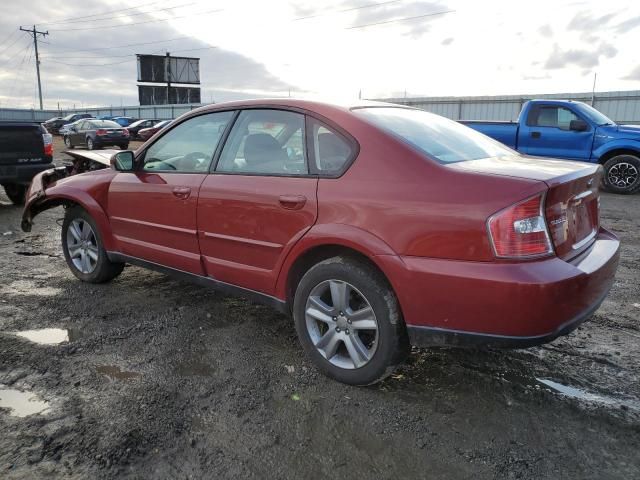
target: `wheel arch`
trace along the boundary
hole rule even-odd
[[[98,202],[86,192],[78,189],[64,188],[60,187],[47,188],[45,197],[34,201],[27,204],[23,213],[22,224],[23,231],[30,231],[33,219],[37,215],[45,211],[62,205],[66,209],[78,206],[85,210],[95,221],[106,251],[115,250],[116,241],[112,234],[110,224],[106,213]]]
[[[632,148],[624,147],[619,148],[614,148],[603,153],[601,155],[598,159],[599,164],[603,165],[610,159],[616,156],[623,155],[630,155],[640,159],[640,150],[636,150]]]
[[[394,264],[401,262],[400,257],[385,243],[377,237],[356,227],[344,225],[330,226],[326,225],[312,228],[298,243],[287,256],[280,271],[276,286],[276,296],[285,300],[289,309],[291,308],[296,288],[303,275],[314,265],[324,260],[337,256],[343,256],[350,257],[367,264],[379,271],[401,304],[400,298],[390,274]]]

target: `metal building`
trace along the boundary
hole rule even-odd
[[[515,121],[524,103],[531,99],[567,99],[580,101],[590,104],[616,122],[622,124],[640,124],[640,90],[632,91],[604,92],[596,93],[593,97],[592,93],[567,93],[532,95],[479,96],[457,97],[410,97],[375,99],[382,101],[412,106],[456,120],[480,120],[503,121]]]

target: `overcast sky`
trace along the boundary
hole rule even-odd
[[[206,102],[260,96],[285,96],[358,97],[361,90],[363,98],[398,96],[487,95],[591,91],[594,72],[598,72],[597,91],[640,89],[640,1],[605,1],[421,0],[264,1],[256,0],[172,0],[127,2],[96,0],[77,2],[56,2],[49,0],[4,1],[0,7],[0,106],[37,107],[34,53],[31,38],[17,27],[33,25],[50,33],[40,44],[42,79],[45,108],[114,105],[137,105],[135,53],[170,53],[201,58],[202,99]]]

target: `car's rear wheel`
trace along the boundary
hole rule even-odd
[[[5,192],[7,196],[13,204],[20,205],[25,202],[25,198],[27,187],[26,185],[12,183],[3,185]]]
[[[634,193],[640,190],[640,158],[626,154],[613,157],[604,164],[604,168],[605,172],[603,182],[605,189],[613,193],[628,194]]]
[[[100,236],[99,231],[92,217],[81,207],[71,207],[66,210],[62,228],[62,240],[63,252],[67,263],[73,274],[81,280],[91,283],[102,283],[110,281],[121,273],[124,267],[124,263],[116,263],[109,261]]]
[[[89,150],[93,150],[95,149],[95,145],[93,139],[90,137],[89,136],[86,140],[87,149]]]
[[[65,135],[64,138],[64,143],[67,148],[72,149],[73,147],[73,145],[71,141],[70,137]]]
[[[405,357],[408,351],[408,340],[396,297],[384,276],[378,270],[363,262],[347,257],[335,257],[319,263],[313,267],[302,277],[295,294],[293,312],[298,336],[308,356],[324,374],[339,381],[353,385],[368,385],[379,381],[388,376]]]

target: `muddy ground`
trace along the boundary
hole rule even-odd
[[[273,310],[131,266],[111,284],[91,285],[78,282],[65,265],[59,239],[61,208],[40,215],[31,234],[19,231],[21,211],[0,194],[0,403],[11,408],[0,409],[0,478],[286,478],[623,479],[640,478],[640,197],[603,195],[602,222],[623,240],[621,264],[613,291],[593,318],[572,334],[541,348],[507,351],[416,350],[395,376],[374,387],[352,388],[320,376],[302,354],[291,320]],[[63,342],[45,346],[15,333],[45,328],[63,329],[45,333],[46,340]]]

